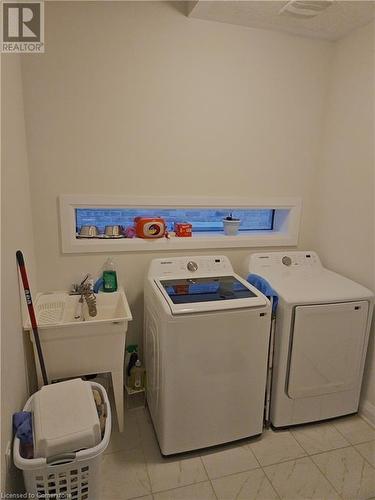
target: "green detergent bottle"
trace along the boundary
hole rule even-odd
[[[118,290],[117,276],[114,261],[110,258],[108,258],[104,265],[103,270],[103,291],[106,292],[114,292]]]

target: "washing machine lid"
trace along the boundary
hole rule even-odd
[[[286,302],[292,304],[339,302],[353,301],[367,299],[372,300],[374,296],[372,291],[353,281],[323,267],[320,262],[319,258],[315,252],[297,252],[273,252],[262,254],[254,254],[250,259],[249,271],[262,276],[267,279],[282,299]]]
[[[165,278],[154,280],[164,298],[168,303],[172,314],[183,314],[201,312],[266,306],[269,300],[264,296],[254,287],[237,275],[232,275],[179,278]]]

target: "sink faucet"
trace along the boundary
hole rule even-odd
[[[87,274],[81,282],[80,284],[75,283],[71,285],[71,289],[69,293],[69,295],[81,295],[81,290],[83,286],[87,281],[90,277],[90,274]]]
[[[79,312],[78,307],[75,315],[75,319],[78,319],[82,317],[82,306],[85,299],[88,307],[89,315],[94,318],[97,315],[96,298],[92,288],[92,285],[89,280],[91,274],[87,274],[80,284],[73,284],[69,295],[79,295],[81,296],[77,305],[80,306],[81,312]]]

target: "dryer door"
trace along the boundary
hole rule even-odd
[[[294,399],[320,395],[349,390],[355,387],[359,381],[368,313],[368,301],[333,304],[304,306],[296,306],[295,311],[295,317],[289,363],[289,375],[287,383],[287,392],[290,398]]]

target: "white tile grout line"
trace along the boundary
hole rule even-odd
[[[318,468],[319,472],[323,475],[334,489],[334,491],[338,494],[340,498],[342,498],[340,494],[335,487],[328,477],[311,458],[311,457],[320,455],[348,448],[353,448],[355,449],[355,445],[349,444],[345,446],[311,454],[308,454],[304,447],[299,443],[307,455],[304,457],[297,457],[299,458],[285,460],[271,464],[269,464],[266,466],[261,466],[262,470],[266,467],[273,466],[284,463],[299,460],[306,458],[309,458],[313,465]],[[358,450],[355,450],[365,461],[369,463],[370,466],[374,469],[371,463],[370,463],[360,454]],[[367,442],[371,442],[374,440],[366,441]],[[360,444],[365,444],[363,443],[357,443]],[[265,471],[263,472],[267,475]]]
[[[313,456],[332,451],[340,449],[345,448],[352,446],[350,442],[340,433],[339,433],[345,440],[348,444],[344,445],[346,446],[341,446],[337,448],[332,448],[328,450],[321,451],[314,453],[309,453],[305,448],[302,443],[300,443],[296,437],[294,435],[292,430],[291,429],[290,433],[294,439],[303,450],[306,454],[306,456]]]
[[[137,496],[136,497],[132,497],[125,500],[137,500],[141,498],[151,496],[151,498],[153,498],[153,494],[151,492],[150,494]]]
[[[368,425],[371,429],[375,431],[375,426],[372,422],[368,420],[358,411],[356,415]]]
[[[211,479],[209,479],[210,484],[213,491],[216,499],[219,500],[217,495],[216,492],[216,491],[213,484]]]
[[[294,461],[298,461],[303,459],[307,459],[311,462],[313,466],[317,468],[318,472],[326,479],[333,489],[334,492],[338,495],[341,500],[342,498],[342,497],[335,487],[331,482],[329,479],[312,460],[308,454],[307,456],[298,458],[293,460],[289,460],[286,462]],[[271,464],[273,465],[277,465],[281,464],[282,463],[286,463],[285,460],[284,462],[280,462],[279,464]],[[268,478],[266,471],[264,471],[267,477]],[[268,467],[270,466],[265,466]]]
[[[218,498],[215,490],[213,486],[212,481],[209,475],[206,467],[202,458],[202,456],[199,456],[201,462],[204,469],[209,482],[214,494],[215,498],[218,500]]]
[[[294,436],[293,431],[289,431],[293,437],[305,452],[308,457],[315,456],[321,454],[346,448],[353,447],[355,448],[356,445],[363,444],[375,441],[375,439],[367,440],[366,441],[354,444],[350,443],[349,441],[344,434],[338,430],[332,421],[332,425],[335,429],[345,440],[348,444],[344,446],[336,447],[332,448],[328,450],[321,451],[314,453],[308,453],[306,449],[304,448],[303,444],[299,442],[297,438]],[[371,463],[369,464],[373,467]],[[356,451],[359,453],[357,449]],[[364,458],[366,457],[361,457]]]
[[[259,466],[259,467],[238,472],[234,473],[227,474],[219,477],[210,479],[211,485],[214,491],[216,498],[218,498],[214,487],[212,483],[213,481],[241,474],[247,473],[260,470],[263,472],[264,476],[274,492],[275,492],[276,496],[281,500],[280,496],[273,485],[269,479],[267,475],[261,466]]]
[[[309,456],[311,462],[313,463],[313,464],[323,476],[324,477],[325,477],[328,482],[333,488],[333,490],[337,493],[340,498],[342,498],[342,496],[334,485],[329,478],[319,467]],[[323,452],[326,453],[330,453],[328,452]],[[330,451],[334,451],[336,450],[332,450]],[[347,448],[349,448],[348,446]]]
[[[249,443],[245,445],[243,445],[247,447],[247,448],[251,453],[255,459],[255,460],[259,466],[259,467],[263,467],[262,466],[256,455],[252,449],[251,448],[251,444]]]
[[[187,484],[180,486],[175,487],[162,490],[154,492],[152,492],[148,495],[150,495],[153,497],[158,494],[168,492],[168,491],[179,490],[179,489],[194,486],[200,484],[206,483],[210,483],[210,480],[208,479],[204,479],[206,480],[199,481],[192,483]],[[128,500],[132,500],[140,497],[131,497],[133,498],[127,499]],[[142,495],[143,496],[148,496],[146,495]]]
[[[349,443],[344,446],[333,448],[326,450],[308,454],[308,456],[312,457],[315,456],[331,452],[337,451],[351,447],[353,447],[354,446]]]
[[[342,496],[334,485],[329,478],[320,468],[318,464],[315,464],[315,462],[311,460],[314,465],[316,466],[319,471],[327,480],[331,485],[336,493],[340,496],[338,497],[343,498]],[[347,448],[349,448],[348,446]],[[327,453],[326,451],[325,453]]]
[[[375,440],[371,440],[363,443],[359,443],[353,446],[356,450],[367,463],[375,470],[375,468],[373,464],[364,456],[362,454],[359,450],[357,450],[356,446],[363,444],[374,443],[374,448],[375,446]]]
[[[265,471],[263,466],[260,465],[260,469],[261,469],[266,479],[271,486],[271,487],[276,494],[277,497],[281,500],[282,497],[281,496],[272,483]]]
[[[336,419],[332,421],[332,424],[339,434],[345,439],[349,442],[349,439],[345,436],[343,432],[342,433],[338,427],[337,429],[335,422],[341,421],[339,420],[341,419]],[[359,418],[375,433],[375,429],[364,420],[360,415],[357,414],[346,417],[348,418],[357,416]],[[375,440],[373,439],[369,439],[371,440],[367,440],[356,443],[350,443],[353,447],[354,446],[357,444],[361,444],[369,442]],[[345,417],[344,415],[343,419],[342,422],[345,418]]]
[[[318,469],[322,474],[328,481],[332,486],[337,493],[341,498],[341,496],[337,489],[334,485],[330,480],[328,476],[324,473],[324,471],[320,469],[319,465],[314,462],[311,458],[311,457],[329,453],[342,450],[342,449],[353,448],[356,453],[366,462],[370,465],[371,468],[375,470],[374,466],[356,449],[355,445],[349,444],[345,446],[339,448],[335,448],[317,453],[309,454],[308,453],[308,458],[310,458],[312,462]],[[374,442],[374,440],[370,440],[372,441],[366,441],[362,443],[357,443],[359,444],[363,444],[371,442]]]

